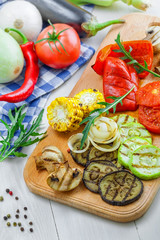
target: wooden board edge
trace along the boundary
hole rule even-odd
[[[57,198],[52,196],[52,188],[50,191],[46,189],[41,186],[39,186],[33,182],[32,181],[29,177],[27,173],[24,168],[23,174],[25,182],[27,186],[31,192],[42,197],[45,195],[45,198],[64,204],[68,206],[76,208],[80,210],[86,211],[86,212],[94,214],[100,217],[118,222],[131,222],[143,216],[150,206],[160,186],[160,181],[155,182],[155,186],[154,187],[150,193],[150,199],[149,204],[146,204],[146,200],[148,203],[148,199],[147,197],[143,203],[139,206],[138,210],[134,211],[133,210],[129,211],[124,211],[123,213],[118,211],[113,211],[109,209],[105,209],[105,212],[102,212],[97,209],[97,206],[84,202],[80,202],[76,203],[71,197],[68,202],[64,199]]]

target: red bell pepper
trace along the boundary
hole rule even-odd
[[[131,54],[131,55],[134,59],[138,61],[140,64],[144,66],[144,61],[146,61],[146,62],[150,71],[152,66],[153,60],[153,49],[152,44],[150,41],[146,40],[136,40],[134,41],[126,41],[122,43],[124,47],[128,52],[131,46],[132,49]],[[95,64],[92,67],[97,74],[102,75],[103,75],[104,67],[107,57],[115,57],[117,58],[122,57],[125,55],[122,53],[112,51],[120,48],[119,47],[117,44],[110,44],[101,49],[98,54],[96,60]],[[139,74],[138,73],[139,78],[145,78],[149,73],[145,71]],[[126,60],[125,60],[126,62],[128,61]]]
[[[125,97],[122,101],[123,105],[119,103],[117,106],[116,111],[124,111],[129,110],[133,111],[137,109],[135,94],[138,89],[139,79],[137,74],[135,70],[132,66],[128,65],[122,60],[117,58],[111,57],[107,57],[104,68],[103,77],[103,91],[106,102],[110,103],[114,101],[111,99],[107,99],[107,97],[112,96],[119,97],[125,94],[135,85],[135,87],[132,92]]]

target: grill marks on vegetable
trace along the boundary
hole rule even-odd
[[[110,173],[103,177],[99,185],[99,191],[103,200],[109,203],[109,204],[122,206],[130,203],[138,199],[141,195],[143,191],[143,183],[135,176],[129,172],[124,170],[123,170],[115,172],[111,173]]]
[[[76,187],[78,186],[82,179],[82,174],[80,170],[76,168],[77,169],[72,169],[69,165],[67,161],[65,164],[60,164],[58,168],[52,173],[48,176],[47,180],[47,184],[52,188],[55,190],[60,191],[67,191],[71,190]]]
[[[98,193],[98,186],[99,182],[103,176],[104,176],[108,173],[115,171],[119,170],[118,169],[112,162],[108,161],[103,161],[104,160],[100,161],[93,161],[88,164],[84,170],[83,177],[83,181],[85,185],[90,191]]]

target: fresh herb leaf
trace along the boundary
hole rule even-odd
[[[160,78],[160,75],[148,69],[148,66],[146,61],[144,61],[144,66],[139,63],[138,62],[138,61],[134,59],[131,55],[132,48],[130,46],[129,52],[126,51],[122,43],[121,44],[120,36],[120,32],[115,40],[115,41],[119,47],[121,49],[112,50],[115,52],[123,53],[125,55],[122,57],[120,57],[120,59],[125,60],[130,60],[130,61],[126,63],[129,64],[133,64],[134,67],[138,74],[144,71],[146,71],[154,75],[155,76]]]
[[[2,140],[0,142],[2,146],[0,149],[0,162],[4,161],[7,157],[13,155],[19,157],[26,157],[27,155],[18,151],[20,147],[28,146],[37,142],[41,140],[46,136],[45,133],[40,133],[36,132],[36,130],[39,126],[42,119],[43,114],[44,110],[42,110],[37,118],[33,122],[30,128],[30,129],[25,128],[24,124],[23,126],[23,121],[25,117],[26,113],[22,113],[23,108],[24,110],[25,104],[18,109],[18,111],[16,107],[13,114],[9,109],[8,115],[11,122],[8,126],[7,122],[6,122],[1,119],[0,120],[4,125],[5,126],[7,131],[7,135],[5,138],[1,136]],[[18,132],[18,137],[13,143],[13,138]],[[33,137],[37,136],[36,137],[36,138]]]
[[[117,104],[120,103],[123,105],[122,100],[133,90],[135,86],[134,86],[124,95],[119,97],[111,96],[107,98],[112,99],[115,101],[111,103],[104,102],[100,102],[97,104],[105,105],[105,108],[102,108],[96,109],[90,112],[89,116],[81,121],[80,125],[86,122],[88,122],[85,127],[83,131],[82,132],[83,136],[81,140],[81,144],[80,148],[82,149],[82,148],[87,137],[90,129],[91,125],[94,124],[95,119],[101,115],[102,113],[106,113],[109,114],[109,110],[112,109],[113,109],[113,113],[115,113]]]

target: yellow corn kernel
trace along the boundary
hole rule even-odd
[[[104,106],[96,103],[101,102],[105,102],[105,100],[103,94],[96,89],[85,89],[83,90],[74,96],[74,99],[78,100],[79,104],[81,108],[84,113],[84,118],[88,116],[90,112],[94,110],[94,109],[106,107]]]
[[[83,112],[78,104],[78,101],[72,98],[58,97],[60,98],[57,98],[53,101],[51,103],[48,107],[47,110],[47,118],[49,123],[55,131],[56,130],[62,132],[75,130],[79,128],[79,124],[82,120],[83,116]]]

